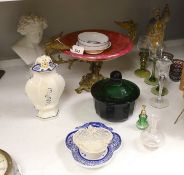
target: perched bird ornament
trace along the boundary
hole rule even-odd
[[[128,31],[128,35],[133,42],[136,38],[137,32],[137,25],[133,20],[129,20],[127,21],[114,21],[117,25],[124,29]]]

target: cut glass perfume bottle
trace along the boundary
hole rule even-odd
[[[149,150],[155,150],[161,146],[162,146],[162,145],[164,141],[164,137],[163,135],[158,128],[158,123],[159,119],[155,117],[152,116],[149,120],[150,120],[149,125],[149,127],[147,129],[142,132],[140,138],[142,143],[145,147],[146,148]]]

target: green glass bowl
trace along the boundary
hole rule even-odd
[[[96,112],[99,116],[110,121],[123,121],[127,120],[129,115],[133,112],[135,101],[139,96],[140,94],[140,90],[138,86],[132,82],[128,80],[122,79],[122,74],[118,71],[114,71],[110,73],[110,78],[104,79],[97,82],[93,85],[91,89],[91,93],[94,99],[94,101]]]

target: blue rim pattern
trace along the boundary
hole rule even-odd
[[[108,127],[102,123],[98,122],[90,122],[78,127],[76,127],[76,130],[68,134],[66,138],[65,143],[68,149],[70,149],[72,153],[73,158],[79,163],[85,166],[92,167],[93,167],[104,164],[105,163],[110,160],[113,155],[113,152],[117,150],[120,147],[121,143],[121,137],[116,133],[111,131],[114,129]],[[109,130],[113,134],[113,138],[111,142],[108,147],[107,153],[101,158],[96,160],[90,160],[83,157],[80,152],[78,147],[74,144],[73,139],[73,134],[78,131],[78,129],[85,128],[89,127],[90,126],[97,127],[101,127]]]
[[[90,126],[97,127],[101,127],[106,129],[110,131],[112,131],[114,130],[110,127],[108,127],[104,124],[100,122],[88,122],[90,123],[85,123],[84,125],[77,127],[74,129],[78,130],[82,128],[88,128]]]

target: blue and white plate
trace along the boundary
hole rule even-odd
[[[75,161],[76,161],[81,165],[88,168],[97,168],[103,166],[108,163],[111,159],[113,155],[113,152],[117,150],[120,147],[121,143],[121,138],[118,133],[113,132],[113,129],[109,127],[108,127],[102,123],[98,122],[91,122],[75,128],[75,130],[68,134],[65,141],[66,145],[70,150]],[[108,130],[113,134],[113,138],[111,142],[108,146],[106,151],[99,159],[95,160],[91,160],[86,158],[84,154],[80,152],[79,148],[74,144],[73,139],[73,134],[79,130],[79,129],[84,128],[88,128],[90,125],[94,127],[99,127],[104,128]]]

